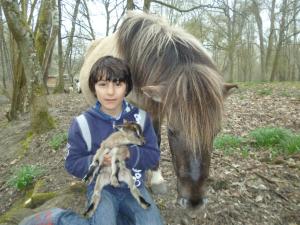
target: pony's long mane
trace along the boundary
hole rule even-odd
[[[134,86],[139,90],[143,86],[164,84],[166,87],[165,94],[160,112],[152,110],[158,110],[156,103],[150,99],[146,101],[146,110],[154,113],[161,113],[161,116],[166,116],[168,121],[176,119],[183,125],[186,140],[193,150],[200,149],[200,151],[210,149],[215,132],[220,128],[223,108],[223,101],[222,88],[223,80],[211,58],[198,41],[191,35],[179,28],[174,28],[169,25],[162,18],[146,14],[138,14],[130,12],[124,20],[117,33],[118,52],[129,64],[131,69]]]

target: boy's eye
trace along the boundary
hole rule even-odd
[[[102,81],[101,81],[96,84],[99,86],[105,86],[106,84],[106,82]]]

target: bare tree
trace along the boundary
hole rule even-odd
[[[60,61],[59,68],[59,77],[58,82],[54,91],[60,93],[64,91],[64,73],[67,62],[70,56],[71,49],[73,44],[73,41],[75,30],[76,21],[79,9],[80,0],[76,0],[72,18],[72,23],[71,30],[69,36],[66,50],[64,56],[62,56],[62,47],[61,49],[62,44],[60,42],[59,51],[59,57],[61,57],[62,63]],[[61,39],[58,41],[61,42]],[[61,29],[61,28],[62,27],[58,28]]]
[[[278,42],[276,48],[274,59],[273,63],[272,70],[270,78],[270,81],[274,81],[278,69],[279,55],[280,52],[282,47],[283,41],[285,37],[286,15],[287,17],[287,0],[283,0],[281,8],[281,12],[282,12],[281,16],[279,33]]]
[[[9,29],[12,34],[15,41],[18,46],[19,51],[20,61],[23,66],[22,68],[24,72],[26,79],[26,83],[30,94],[31,118],[31,128],[34,133],[41,133],[52,128],[53,128],[54,124],[52,119],[48,112],[48,107],[46,97],[46,91],[42,81],[43,73],[41,64],[37,55],[37,51],[34,43],[34,39],[33,34],[27,22],[26,14],[21,11],[18,4],[18,1],[13,1],[3,0],[1,1],[3,9],[8,25]]]

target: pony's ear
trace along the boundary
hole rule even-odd
[[[235,84],[224,83],[223,88],[223,95],[224,99],[228,97],[232,92],[231,89],[233,88],[237,88],[238,90],[238,86],[239,85]]]
[[[142,92],[148,97],[157,102],[162,102],[163,90],[166,88],[162,85],[159,85],[155,86],[145,86],[141,88]]]

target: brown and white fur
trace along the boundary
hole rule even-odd
[[[144,199],[136,186],[135,187],[133,176],[132,178],[131,171],[125,166],[125,160],[129,155],[129,151],[127,145],[132,144],[140,145],[144,144],[144,138],[141,132],[141,127],[137,123],[124,121],[124,124],[115,126],[119,130],[110,135],[107,139],[102,142],[100,147],[97,151],[90,166],[89,170],[87,174],[83,179],[85,181],[90,183],[96,177],[96,182],[90,205],[84,214],[90,216],[94,213],[101,199],[101,192],[104,186],[111,184],[116,187],[119,185],[119,182],[123,182],[127,183],[133,196],[141,206],[146,209],[151,205]],[[109,154],[111,157],[111,166],[103,166],[102,163],[104,159],[104,154]]]

